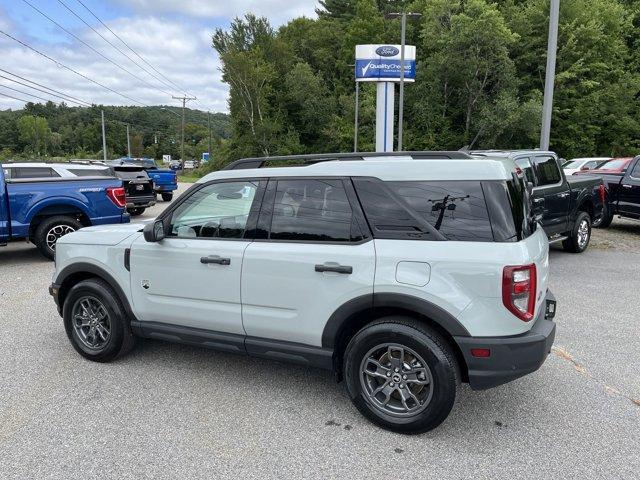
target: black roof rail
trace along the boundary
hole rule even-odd
[[[473,157],[466,152],[456,151],[403,151],[401,152],[362,152],[340,153],[311,154],[276,156],[245,158],[237,160],[225,166],[222,170],[233,170],[259,168],[264,168],[265,164],[269,162],[291,162],[298,161],[304,165],[290,165],[293,166],[304,166],[327,161],[361,161],[371,157],[387,157],[410,156],[416,159],[472,159]]]

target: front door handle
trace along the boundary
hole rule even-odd
[[[335,263],[327,263],[323,264],[319,264],[315,265],[315,272],[333,272],[343,274],[352,274],[353,270],[353,266],[346,266]]]
[[[230,265],[231,261],[230,258],[223,258],[217,255],[210,255],[212,256],[201,257],[200,262],[204,264],[213,264],[226,265]]]
[[[534,198],[533,201],[533,203],[540,203],[544,202],[544,198]]]
[[[569,194],[568,192],[564,192],[559,194],[558,193],[558,197],[563,198],[567,197]]]

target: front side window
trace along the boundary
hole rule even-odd
[[[636,179],[640,179],[640,160],[638,160],[630,175],[631,176]]]
[[[550,156],[545,156],[543,157],[536,157],[535,163],[536,167],[538,182],[538,186],[554,185],[561,181],[561,175],[555,158]]]
[[[295,180],[279,180],[277,184],[269,238],[273,240],[343,242],[356,241],[362,239],[358,225],[353,216],[352,210],[342,181],[334,179],[297,179]]]
[[[196,191],[177,207],[172,213],[168,230],[170,237],[191,238],[216,238],[239,239],[243,238],[250,210],[259,184],[253,181],[239,181],[217,183],[206,186]]]
[[[530,182],[535,185],[535,176],[530,158],[526,157],[522,157],[515,160],[516,165],[523,171],[527,182]],[[568,165],[564,168],[570,168]]]

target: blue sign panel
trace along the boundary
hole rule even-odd
[[[355,74],[356,80],[381,81],[389,80],[390,81],[398,81],[400,77],[401,61],[398,59],[378,58],[380,59],[360,59],[356,60],[355,69]],[[404,65],[405,70],[404,74],[407,81],[415,81],[415,76],[416,64],[415,60],[405,60]]]

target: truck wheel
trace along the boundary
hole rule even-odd
[[[353,403],[362,414],[378,426],[397,432],[411,434],[421,433],[434,429],[447,418],[455,402],[457,386],[460,382],[460,375],[455,356],[448,344],[439,334],[409,317],[385,317],[366,326],[355,335],[348,344],[344,357],[344,369],[346,386]]]
[[[75,350],[89,360],[100,362],[108,362],[130,351],[135,342],[128,318],[116,293],[107,283],[100,279],[92,278],[80,282],[73,286],[67,295],[63,305],[63,318],[66,332]]]
[[[131,208],[127,209],[131,216],[138,216],[143,214],[145,210],[145,208],[141,207],[134,207],[136,208]]]
[[[563,241],[563,247],[566,251],[574,253],[582,253],[587,249],[591,235],[591,220],[589,214],[585,212],[580,212],[577,217],[572,230],[570,237]]]
[[[66,234],[71,233],[83,227],[83,226],[76,218],[69,216],[56,216],[44,219],[36,229],[33,240],[37,247],[44,256],[52,260],[55,258],[55,245],[58,239]]]
[[[171,193],[162,193],[162,197],[163,201],[167,201],[168,202],[172,201],[173,197],[173,194]]]
[[[592,227],[597,228],[608,228],[611,224],[613,220],[614,216],[609,211],[609,207],[606,205],[604,205],[603,210],[603,215],[598,218],[593,220]]]

